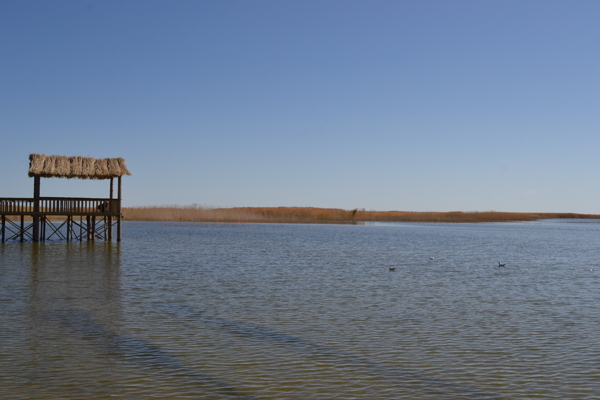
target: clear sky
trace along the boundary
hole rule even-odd
[[[0,120],[2,188],[0,197],[32,197],[33,182],[27,175],[29,153],[125,158],[133,176],[124,178],[124,205],[198,204],[212,206],[303,206],[424,211],[531,211],[600,213],[600,1],[306,1],[0,1]],[[107,196],[109,183],[45,178],[41,195]]]

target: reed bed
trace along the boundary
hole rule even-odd
[[[478,212],[421,212],[399,211],[367,211],[363,209],[348,210],[332,208],[300,207],[255,207],[213,208],[194,205],[186,206],[171,205],[164,206],[128,207],[123,209],[124,219],[132,221],[208,222],[243,223],[352,223],[381,221],[398,222],[472,223],[522,221],[531,221],[543,219],[600,219],[600,215],[592,214],[560,213],[521,213],[492,211]]]

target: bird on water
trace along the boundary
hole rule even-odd
[[[392,272],[396,270],[396,267],[389,267],[389,271]]]
[[[502,264],[499,262],[498,263],[498,267],[505,267],[506,265],[506,263]]]

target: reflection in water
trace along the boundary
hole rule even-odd
[[[21,255],[24,259],[22,264],[30,266],[30,277],[29,286],[30,290],[29,309],[33,318],[44,314],[49,311],[70,308],[74,308],[98,313],[99,318],[117,325],[121,318],[120,247],[112,243],[76,242],[67,243],[39,243],[25,244],[21,246]],[[31,259],[27,262],[28,251]]]
[[[19,355],[11,354],[15,360],[13,376],[6,377],[14,385],[26,385],[34,388],[43,397],[62,396],[68,397],[89,396],[111,392],[111,388],[104,388],[90,376],[85,376],[84,371],[90,371],[97,358],[88,346],[80,346],[81,340],[73,336],[56,322],[55,315],[63,310],[75,309],[80,313],[92,314],[109,326],[118,327],[122,320],[120,271],[120,249],[117,244],[92,242],[6,244],[2,249],[2,259],[15,264],[10,281],[3,289],[11,291],[18,291],[23,313],[22,328],[13,339],[15,347],[26,351]],[[73,385],[79,378],[83,378],[83,384]],[[12,394],[19,398],[17,389]]]
[[[18,363],[11,365],[12,373],[3,376],[5,387],[25,385],[36,387],[39,394],[49,398],[59,394],[64,397],[119,395],[120,389],[128,392],[130,386],[144,386],[145,380],[130,376],[128,385],[119,384],[122,379],[105,367],[123,363],[146,374],[157,374],[180,388],[171,394],[202,395],[206,398],[255,398],[237,393],[235,389],[226,383],[188,367],[159,347],[139,338],[118,334],[124,324],[120,275],[120,246],[109,243],[84,242],[80,243],[37,243],[1,248],[4,263],[18,260],[22,267],[30,266],[28,276],[17,271],[12,281],[4,280],[3,289],[29,291],[23,302],[26,312],[25,329],[14,330],[13,347],[19,349],[19,354],[7,354]],[[17,398],[28,398],[31,388],[21,393],[17,390],[1,394]],[[95,379],[99,376],[105,375],[103,380]],[[29,354],[22,354],[24,349],[29,350]]]

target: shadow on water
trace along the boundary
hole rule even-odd
[[[105,353],[113,357],[121,357],[129,361],[157,369],[162,373],[170,373],[173,378],[178,377],[206,389],[231,398],[252,399],[255,397],[239,394],[236,389],[225,382],[199,372],[186,366],[157,346],[153,345],[142,339],[121,335],[109,330],[104,326],[94,321],[92,313],[80,310],[71,309],[67,310],[56,310],[45,317],[58,322],[72,334],[79,336],[83,339],[90,340]]]
[[[28,275],[24,280],[29,290],[25,308],[28,319],[30,341],[36,348],[40,364],[66,356],[73,359],[69,365],[76,365],[83,357],[77,353],[93,352],[92,356],[102,360],[123,361],[132,365],[136,371],[145,370],[173,381],[180,381],[184,387],[190,385],[190,392],[201,393],[203,398],[230,398],[251,399],[255,397],[239,394],[235,388],[225,382],[186,366],[176,358],[159,347],[139,338],[119,333],[119,327],[126,324],[122,302],[120,246],[110,243],[83,242],[54,244],[42,243],[25,244],[18,249],[21,264],[30,266]],[[64,383],[47,381],[41,384],[60,386]],[[77,372],[67,368],[63,373],[72,376]],[[49,339],[55,343],[52,348],[45,346]]]
[[[458,396],[476,399],[503,399],[499,396],[482,392],[474,388],[467,386],[444,381],[431,376],[411,372],[380,363],[374,362],[365,357],[353,355],[338,349],[313,343],[296,336],[287,334],[279,331],[253,324],[236,321],[214,316],[183,303],[156,303],[158,308],[186,322],[191,322],[208,325],[234,335],[250,340],[263,341],[275,345],[282,346],[304,353],[317,354],[330,357],[338,363],[357,365],[364,369],[376,372],[387,379],[400,380],[412,389],[425,395],[431,395],[441,398],[454,399]]]

